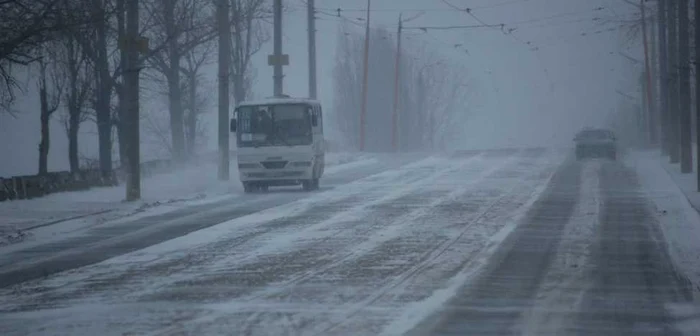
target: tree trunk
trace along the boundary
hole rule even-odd
[[[45,84],[45,74],[42,68],[42,83],[39,91],[41,112],[40,116],[41,128],[41,138],[39,146],[39,175],[44,175],[48,173],[47,160],[49,151],[50,141],[49,127],[50,113],[48,103],[47,91]]]
[[[70,169],[71,173],[78,173],[80,169],[79,163],[78,152],[78,134],[80,123],[80,119],[79,111],[75,111],[75,106],[71,106],[71,110],[69,114],[68,132],[69,148],[69,153],[68,151]]]
[[[127,133],[124,125],[127,117],[126,115],[125,90],[123,82],[121,84],[115,85],[118,103],[117,110],[117,131],[119,151],[119,160],[121,169],[126,169],[127,165]],[[117,21],[118,39],[122,40],[126,38],[125,4],[123,0],[116,0],[116,13]],[[123,71],[127,68],[127,57],[126,52],[123,48],[120,52],[119,70]]]
[[[197,115],[196,90],[196,78],[195,73],[192,73],[189,79],[189,113],[187,117],[187,131],[189,135],[187,139],[188,143],[187,150],[188,148],[188,154],[190,157],[194,155],[196,142]]]
[[[166,75],[168,84],[168,92],[171,134],[173,153],[173,159],[177,162],[183,162],[185,158],[184,118],[182,104],[180,74],[180,65],[181,57],[180,48],[178,44],[178,33],[175,20],[175,11],[176,1],[172,0],[164,1],[165,7],[164,13],[166,30],[168,41],[167,53],[168,53],[169,68]]]
[[[682,173],[692,173],[693,169],[691,125],[692,121],[691,110],[690,58],[690,25],[688,11],[689,13],[689,0],[680,0],[676,2],[678,9],[678,37],[679,41],[678,66],[678,85],[679,101],[678,120],[680,148],[680,160]]]
[[[97,60],[96,64],[97,72],[96,81],[97,86],[96,101],[96,114],[98,133],[99,157],[100,170],[103,178],[109,179],[112,169],[111,142],[111,123],[110,102],[112,86],[108,60],[107,43],[107,33],[105,8],[104,3],[100,0],[96,0],[95,3],[100,6],[99,12],[101,18],[105,18],[104,20],[95,20],[97,36]]]
[[[123,92],[124,88],[122,85],[117,91],[118,100],[119,102],[117,108],[118,117],[117,126],[117,132],[119,151],[119,161],[121,169],[126,169],[127,162],[127,145],[128,147],[127,140],[128,133],[126,130],[125,121],[127,117],[125,108],[126,104],[124,102],[125,97]]]
[[[678,69],[679,65],[678,58],[678,28],[677,1],[668,1],[668,38],[667,44],[668,50],[668,78],[669,82],[668,89],[668,100],[669,128],[670,146],[669,150],[670,158],[670,163],[676,164],[680,162],[680,129],[679,74]]]
[[[235,101],[234,104],[238,104],[246,99],[245,86],[245,77],[243,73],[236,73],[234,76],[234,97]],[[240,68],[238,71],[241,72]]]
[[[168,92],[170,115],[171,136],[173,152],[173,159],[177,162],[183,162],[185,158],[184,150],[185,145],[184,136],[184,120],[182,105],[179,68],[172,68],[171,72],[168,76]]]

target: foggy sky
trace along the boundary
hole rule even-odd
[[[581,33],[593,33],[601,27],[591,19],[595,17],[611,18],[615,15],[628,18],[636,14],[636,9],[619,0],[524,0],[520,3],[504,0],[451,0],[454,5],[474,8],[473,13],[488,24],[503,24],[517,29],[513,34],[523,41],[529,41],[540,51],[532,51],[524,44],[496,29],[429,30],[426,34],[416,30],[406,30],[407,44],[427,43],[435,52],[451,62],[463,64],[469,71],[469,84],[474,101],[464,108],[473,116],[464,127],[463,139],[455,143],[455,147],[493,147],[517,145],[568,145],[574,133],[582,127],[601,125],[620,99],[615,90],[635,92],[634,82],[641,68],[636,68],[617,54],[620,49],[637,58],[642,59],[640,41],[624,46],[621,32],[616,31],[582,37]],[[0,114],[0,176],[37,173],[39,130],[39,110],[35,82],[27,84],[27,95],[19,98],[16,110],[24,111],[15,118]],[[440,0],[373,0],[372,25],[385,27],[394,33],[400,11],[408,18],[421,10],[426,10],[422,16],[410,22],[406,26],[443,26],[480,24],[466,13],[453,11]],[[292,96],[307,96],[307,58],[306,12],[301,0],[283,0],[288,9],[283,20],[284,38],[283,52],[290,55],[290,66],[284,68],[286,93]],[[332,113],[332,72],[338,27],[344,19],[319,13],[317,23],[318,93],[328,113]],[[67,169],[67,139],[56,112],[53,117],[49,170]],[[273,51],[269,42],[253,59],[258,78],[253,91],[258,99],[272,94],[272,69],[267,64],[267,55]],[[335,15],[334,8],[341,8],[343,17],[353,19],[364,17],[365,13],[355,10],[364,8],[366,0],[315,0],[319,11]],[[80,154],[86,157],[97,157],[96,131],[93,123],[87,122],[81,126]],[[208,88],[211,95],[211,113],[205,118],[210,132],[208,149],[216,150],[216,91]],[[165,100],[143,101],[142,109],[166,109]],[[148,145],[142,145],[144,158],[164,155]],[[214,64],[207,72],[212,84],[216,84],[216,69]],[[531,21],[552,16],[560,16],[549,20]],[[463,48],[453,48],[454,44],[463,44]],[[600,5],[607,9],[594,12]],[[386,88],[388,98],[393,88]]]

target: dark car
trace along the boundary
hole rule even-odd
[[[604,129],[587,129],[578,133],[575,138],[574,141],[576,145],[576,157],[580,160],[586,158],[590,158],[594,157],[599,158],[606,158],[615,160],[617,156],[617,148],[616,137],[612,131]]]

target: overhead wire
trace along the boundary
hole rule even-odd
[[[409,12],[413,11],[420,12],[455,11],[464,12],[480,24],[476,25],[428,26],[404,26],[404,29],[420,30],[429,38],[441,44],[454,48],[461,48],[462,44],[453,44],[443,41],[428,33],[431,30],[438,31],[443,30],[489,28],[497,30],[533,51],[541,50],[533,42],[524,40],[517,35],[512,33],[516,30],[524,28],[543,28],[588,21],[593,22],[600,22],[605,18],[597,17],[577,19],[563,22],[548,22],[560,18],[601,11],[607,8],[597,7],[590,10],[562,13],[505,24],[504,23],[490,24],[478,17],[473,11],[477,9],[481,10],[523,3],[537,0],[512,0],[489,5],[466,8],[461,8],[445,0],[441,1],[451,8],[449,9],[426,8],[422,9],[370,9],[370,12]],[[350,23],[363,29],[366,24],[363,18],[354,19],[344,14],[350,12],[366,12],[368,8],[333,8],[315,7],[316,13],[324,16],[328,19],[334,19]],[[585,32],[571,36],[555,39],[558,41],[598,34],[607,31],[611,31],[618,28],[609,28],[601,31]],[[535,54],[549,81],[548,69],[544,66],[540,57]],[[550,47],[561,44],[556,43],[549,43],[542,47]],[[546,22],[537,26],[528,26],[530,23]],[[613,12],[617,19],[623,19],[617,13]],[[394,26],[398,24],[384,24],[381,26]],[[299,0],[302,4],[306,4],[306,0]]]

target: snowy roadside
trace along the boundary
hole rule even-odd
[[[123,186],[90,189],[86,191],[59,193],[37,199],[6,202],[0,203],[0,246],[21,242],[32,238],[33,231],[40,228],[50,235],[58,235],[129,217],[162,214],[187,206],[216,202],[231,196],[240,195],[242,188],[235,180],[238,173],[234,164],[231,172],[232,182],[223,183],[217,180],[216,170],[217,166],[213,163],[203,163],[185,168],[175,172],[154,176],[143,181],[142,190],[142,200],[131,203],[124,202],[124,191]],[[327,172],[332,173],[375,162],[373,156],[357,153],[330,153],[326,156]],[[213,172],[208,174],[202,172]]]
[[[548,153],[522,153],[481,155],[460,159],[430,157],[357,180],[305,198],[234,219],[101,262],[1,290],[3,315],[0,330],[27,334],[30,330],[50,330],[54,334],[71,334],[79,330],[93,334],[220,334],[239,330],[243,334],[387,334],[397,334],[436,309],[472,276],[514,228],[543,191],[562,158]]]
[[[695,192],[696,180],[694,174],[681,174],[677,166],[667,164],[657,151],[651,152],[631,152],[626,159],[626,164],[636,170],[641,184],[655,208],[655,213],[668,245],[669,252],[678,270],[692,282],[695,296],[700,288],[700,245],[697,240],[700,235],[700,215],[697,210],[700,205],[700,193]]]

